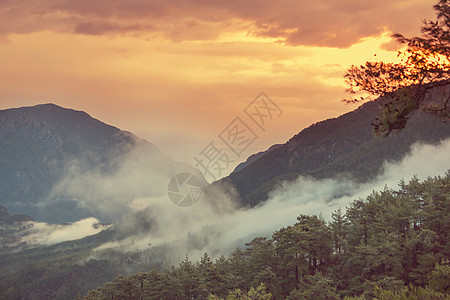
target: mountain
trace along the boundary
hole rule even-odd
[[[173,251],[186,248],[172,246],[171,236],[159,236],[158,228],[163,227],[153,217],[163,211],[150,206],[143,210],[129,212],[134,199],[158,198],[166,194],[168,180],[179,170],[195,171],[190,167],[173,161],[151,144],[128,133],[94,119],[85,113],[59,107],[51,103],[37,106],[0,111],[0,211],[0,237],[2,248],[0,252],[0,294],[7,299],[71,299],[116,278],[120,274],[129,274],[151,270],[169,268]],[[377,138],[372,135],[370,123],[380,111],[376,103],[368,103],[340,117],[316,123],[300,132],[283,145],[276,145],[251,157],[228,177],[211,185],[204,193],[214,192],[214,186],[232,184],[239,193],[243,206],[254,206],[266,199],[269,191],[282,181],[293,179],[301,174],[317,178],[351,176],[363,183],[382,171],[383,161],[401,159],[409,150],[411,145],[417,141],[436,142],[450,136],[449,126],[430,116],[422,113],[415,114],[404,130],[385,138]],[[45,235],[45,231],[39,232],[40,225],[30,219],[60,222],[74,221],[87,216],[94,216],[102,221],[113,219],[113,223],[108,229],[82,239],[47,245],[28,244],[26,237],[30,232]],[[215,231],[207,224],[201,224],[200,228],[188,228],[187,247],[197,250],[215,239]],[[162,244],[147,243],[150,238],[164,240]],[[134,243],[144,243],[142,249],[133,248]],[[161,214],[170,219],[166,225],[171,224],[173,215]],[[221,208],[221,198],[217,197],[217,209]],[[18,214],[27,214],[32,217],[14,216]],[[186,213],[185,219],[193,216]],[[168,227],[182,231],[179,227]]]
[[[164,195],[168,180],[179,170],[196,171],[186,164],[174,162],[169,156],[165,155],[154,145],[129,133],[95,119],[84,112],[63,108],[53,104],[43,104],[38,106],[0,110],[0,203],[16,214],[26,214],[40,221],[53,222],[61,222],[74,221],[84,217],[95,216],[105,221],[111,221],[125,213],[127,208],[120,206],[120,202],[127,204],[136,197],[159,196]],[[153,183],[156,177],[161,177],[162,183]],[[132,181],[139,176],[141,181]]]
[[[6,249],[15,247],[19,248],[21,245],[21,240],[24,235],[24,231],[29,228],[29,224],[34,220],[30,217],[25,215],[10,215],[6,207],[0,206],[0,253]]]
[[[245,162],[243,162],[237,165],[235,169],[234,169],[232,173],[235,173],[245,168],[255,161],[259,158],[265,155],[269,152],[280,147],[282,145],[280,144],[275,144],[270,147],[267,150],[259,152],[255,154],[250,155]]]
[[[371,123],[380,112],[380,105],[375,102],[369,102],[352,111],[339,117],[316,123],[303,130],[284,144],[276,147],[260,154],[255,159],[249,160],[244,167],[240,167],[219,183],[228,183],[235,187],[241,198],[241,203],[245,205],[254,206],[263,201],[267,200],[268,193],[283,181],[296,179],[299,175],[310,176],[316,178],[351,177],[360,182],[365,182],[373,178],[381,172],[385,161],[397,161],[404,157],[409,151],[412,144],[417,142],[436,143],[450,136],[450,125],[430,115],[419,111],[414,114],[403,130],[393,133],[387,137],[378,137],[373,135]]]

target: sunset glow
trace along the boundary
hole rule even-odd
[[[397,53],[390,37],[392,32],[400,32],[408,36],[418,35],[422,18],[434,18],[433,1],[333,1],[333,5],[327,1],[190,1],[98,1],[26,0],[19,4],[14,1],[0,1],[0,109],[51,102],[64,107],[82,110],[107,123],[145,138],[176,159],[193,163],[192,157],[199,152],[227,126],[262,90],[283,109],[283,115],[272,122],[265,132],[258,132],[259,138],[239,157],[241,161],[251,154],[265,149],[275,143],[283,143],[299,131],[315,122],[356,109],[339,101],[345,97],[344,72],[353,64],[357,65],[369,60],[395,61]]]

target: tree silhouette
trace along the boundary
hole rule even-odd
[[[360,66],[351,66],[344,76],[348,85],[347,91],[354,96],[343,101],[350,103],[377,100],[382,106],[382,111],[373,124],[375,134],[386,136],[394,130],[404,128],[411,114],[418,110],[433,114],[445,121],[450,120],[450,111],[449,107],[450,95],[448,86],[450,82],[450,7],[448,0],[441,0],[433,7],[437,12],[437,21],[425,21],[422,30],[422,37],[407,38],[401,34],[394,34],[393,37],[401,44],[407,45],[397,53],[401,59],[399,63],[388,63],[380,61],[374,62],[368,62]],[[439,94],[431,97],[430,90],[437,87],[442,87]]]

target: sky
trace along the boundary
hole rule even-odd
[[[408,36],[419,36],[422,19],[435,19],[432,0],[382,0],[378,1],[356,0],[270,0],[210,0],[98,0],[94,1],[82,0],[0,0],[0,109],[48,103],[85,111],[95,118],[146,139],[177,160],[195,163],[195,159],[212,141],[231,157],[230,169],[251,154],[263,150],[276,143],[283,143],[304,128],[316,122],[341,115],[357,107],[340,101],[346,97],[343,75],[352,64],[359,65],[368,60],[395,61],[398,47],[389,36],[398,32]],[[237,154],[232,152],[219,136],[237,117],[253,131],[256,138]],[[261,100],[258,96],[263,91],[268,98],[266,102],[278,108],[262,128],[245,113],[245,109]]]

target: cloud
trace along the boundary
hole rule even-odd
[[[96,234],[110,227],[110,225],[104,225],[100,224],[99,220],[95,218],[86,218],[73,223],[63,224],[64,225],[56,224],[49,224],[41,222],[32,222],[27,226],[33,225],[28,229],[26,230],[25,235],[21,240],[21,242],[25,242],[29,245],[48,245],[84,238],[84,237]]]
[[[120,33],[133,32],[146,30],[150,30],[154,27],[147,25],[135,24],[131,24],[123,26],[116,22],[109,22],[101,21],[99,22],[85,22],[77,24],[74,30],[77,34],[96,35],[103,35],[111,33]]]
[[[174,162],[167,156],[161,153],[147,143],[139,143],[127,153],[116,157],[106,165],[100,164],[91,168],[91,158],[85,159],[81,158],[72,161],[68,164],[66,172],[52,189],[48,197],[37,205],[37,216],[42,219],[55,221],[94,216],[104,222],[112,222],[118,220],[132,212],[136,204],[134,200],[147,197],[159,198],[167,194],[168,181],[176,174],[183,172],[195,172],[193,168],[187,164]],[[199,179],[204,180],[200,173],[196,173]]]
[[[223,186],[207,193],[196,205],[188,208],[179,208],[163,197],[135,199],[134,207],[143,210],[124,219],[116,228],[124,239],[104,244],[94,250],[94,255],[101,255],[103,250],[112,249],[119,251],[142,251],[163,248],[165,255],[164,260],[169,264],[175,264],[187,254],[195,260],[199,258],[206,251],[213,257],[228,254],[237,247],[257,236],[270,236],[275,231],[296,222],[296,217],[301,214],[314,215],[321,215],[327,220],[331,220],[331,213],[339,208],[345,209],[354,199],[364,198],[373,191],[383,190],[386,185],[394,190],[402,179],[408,180],[415,175],[420,179],[425,179],[429,176],[444,175],[448,167],[448,154],[450,150],[450,138],[437,145],[415,144],[408,155],[401,161],[396,163],[384,163],[384,173],[374,180],[363,184],[355,182],[349,178],[316,180],[312,178],[300,177],[293,183],[286,184],[273,191],[266,202],[252,209],[239,209],[235,204],[236,193],[230,186]]]
[[[273,38],[291,45],[325,46],[346,48],[366,37],[377,36],[386,31],[401,32],[405,34],[418,34],[421,20],[433,17],[432,7],[435,1],[412,1],[408,0],[396,1],[385,0],[379,1],[358,1],[342,0],[330,1],[282,0],[278,1],[260,0],[243,1],[233,0],[227,1],[181,0],[161,1],[123,0],[95,1],[81,0],[77,1],[61,0],[27,0],[25,1],[3,1],[0,11],[0,33],[4,34],[33,32],[46,30],[51,31],[93,35],[118,35],[126,34],[168,38],[175,41],[192,40],[209,40],[217,38],[220,34],[236,31],[244,31],[251,36]]]
[[[71,188],[76,188],[92,196],[87,205],[98,203],[98,196],[112,195],[118,192],[118,197],[106,204],[95,206],[98,214],[107,215],[122,209],[124,217],[110,228],[117,234],[115,240],[102,244],[91,253],[92,257],[106,258],[114,251],[129,253],[135,252],[145,256],[149,255],[159,264],[167,267],[178,263],[187,253],[192,260],[197,260],[206,252],[213,257],[230,254],[236,247],[240,246],[258,236],[271,236],[273,232],[296,222],[296,217],[301,214],[312,215],[321,215],[327,220],[331,220],[331,213],[339,208],[345,209],[353,200],[365,197],[375,191],[383,190],[387,186],[395,190],[401,179],[410,180],[415,174],[420,179],[425,179],[429,176],[444,175],[448,167],[448,154],[450,150],[450,138],[437,145],[414,144],[409,154],[397,163],[385,163],[382,175],[370,182],[362,184],[347,178],[317,180],[306,177],[300,177],[294,182],[282,185],[270,193],[269,200],[256,207],[249,209],[240,209],[236,202],[237,196],[236,192],[232,187],[225,184],[205,190],[202,199],[194,206],[182,208],[173,204],[164,193],[151,196],[137,196],[132,200],[122,197],[131,190],[139,190],[144,181],[165,190],[167,185],[165,175],[155,182],[144,176],[143,181],[134,183],[147,170],[137,159],[135,164],[126,161],[114,176],[105,178],[89,176],[84,179],[93,183],[92,188],[80,186],[80,180],[72,177],[74,184]],[[26,242],[30,245],[49,245],[65,241],[79,239],[99,232],[109,227],[101,224],[97,218],[90,217],[65,225],[59,225],[36,222],[24,234],[21,242]]]

